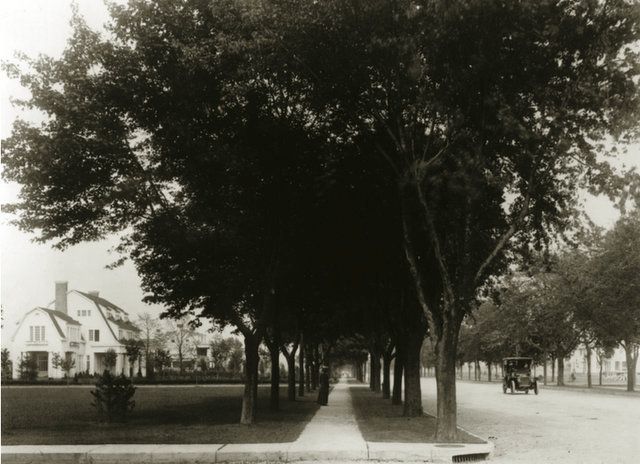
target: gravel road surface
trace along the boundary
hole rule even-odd
[[[491,463],[554,463],[607,464],[618,463],[631,464],[640,463],[640,396],[628,396],[541,389],[539,395],[521,393],[513,395],[502,393],[501,384],[481,383],[458,381],[458,421],[459,425],[480,436],[491,440],[497,446]],[[422,379],[423,399],[426,411],[435,414],[435,382],[433,378]]]

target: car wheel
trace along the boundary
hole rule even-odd
[[[537,396],[538,394],[538,387],[537,382],[534,386],[534,392]]]
[[[515,381],[513,380],[511,380],[510,385],[510,393],[513,394],[515,393]]]

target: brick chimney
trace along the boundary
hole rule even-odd
[[[67,303],[68,281],[55,281],[55,310],[60,311],[66,314],[68,311],[67,307]]]
[[[92,296],[99,297],[99,291],[95,290],[90,290],[92,291],[88,291],[88,294]]]

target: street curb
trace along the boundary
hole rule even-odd
[[[592,388],[572,386],[540,385],[540,391],[548,390],[570,392],[589,393],[615,396],[640,397],[640,391],[629,392],[625,390],[619,389],[606,389],[606,387],[592,387]]]
[[[328,443],[326,448],[316,450],[310,449],[302,450],[294,446],[295,442],[285,443],[240,444],[213,444],[171,445],[159,444],[87,445],[34,445],[2,446],[1,451],[3,464],[138,464],[159,463],[204,464],[250,462],[268,462],[357,461],[451,462],[455,456],[466,456],[487,457],[493,452],[493,444],[489,442],[481,444],[444,444],[364,442],[365,446],[355,445],[348,448],[332,448]]]

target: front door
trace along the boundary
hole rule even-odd
[[[48,378],[49,375],[48,370],[48,359],[49,355],[48,352],[36,352],[35,357],[37,365],[38,377],[41,378]]]

